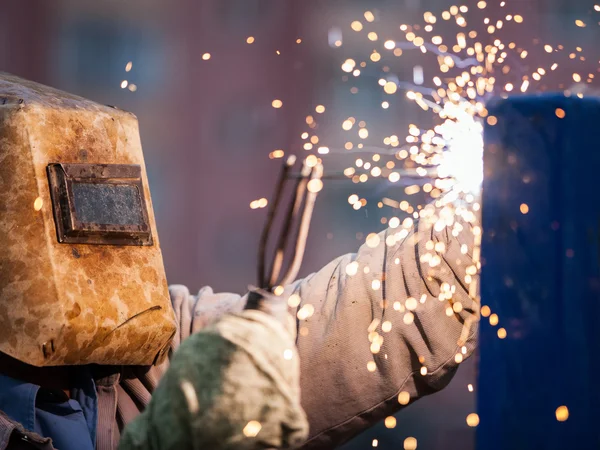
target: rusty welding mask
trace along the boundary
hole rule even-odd
[[[158,239],[136,118],[131,114],[15,77],[0,73],[0,351],[26,363],[36,366],[76,365],[94,363],[112,365],[145,365],[160,362],[166,354],[175,326]]]

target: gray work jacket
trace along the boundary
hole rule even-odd
[[[315,273],[287,287],[287,294],[297,293],[301,300],[296,311],[310,304],[315,312],[304,320],[298,320],[297,348],[300,358],[301,403],[309,419],[310,435],[302,449],[331,449],[403,407],[397,399],[400,393],[411,402],[447,386],[458,366],[455,356],[459,353],[468,358],[476,344],[479,303],[469,293],[467,270],[472,264],[473,235],[471,225],[465,222],[462,232],[452,234],[448,228],[436,233],[430,226],[420,225],[418,230],[388,229],[360,248],[358,253],[342,256]],[[96,446],[98,450],[116,450],[122,429],[149,403],[151,395],[168,366],[168,361],[161,366],[149,368],[125,368],[117,373],[97,380],[99,414]],[[208,287],[193,295],[183,286],[171,286],[170,294],[180,328],[172,343],[173,352],[188,337],[227,313],[242,311],[247,298],[235,294],[215,293]],[[24,430],[0,413],[0,450],[23,448],[53,449],[50,442]],[[440,258],[433,259],[432,244],[440,243]],[[373,341],[379,342],[379,349],[373,349]],[[160,430],[161,422],[151,424]]]

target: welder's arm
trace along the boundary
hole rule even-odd
[[[469,356],[475,347],[479,306],[469,295],[465,279],[467,268],[472,265],[473,235],[470,223],[464,223],[464,230],[454,237],[448,229],[436,233],[422,223],[417,234],[412,228],[407,236],[399,240],[390,236],[403,237],[390,228],[379,235],[380,243],[374,249],[363,244],[358,253],[340,257],[315,274],[288,288],[300,296],[301,302],[298,308],[301,317],[314,308],[314,313],[306,320],[300,320],[297,341],[301,364],[301,399],[310,423],[310,439],[301,449],[329,449],[349,439],[376,422],[400,409],[398,395],[403,392],[403,402],[409,396],[411,402],[446,386],[457,369],[456,355]],[[428,261],[427,253],[440,255],[439,264],[433,267]],[[450,299],[438,297],[446,289],[454,291]],[[427,241],[438,247],[443,253],[428,250]]]
[[[412,231],[391,239],[398,229],[380,233],[380,243],[374,249],[364,245],[358,253],[338,258],[318,272],[286,288],[286,296],[296,292],[300,298],[300,318],[309,315],[312,306],[313,314],[305,320],[298,320],[297,348],[300,355],[301,402],[310,422],[310,437],[302,449],[330,449],[354,436],[386,416],[399,410],[398,394],[406,391],[411,401],[443,388],[451,379],[457,367],[455,356],[465,350],[464,358],[470,355],[475,345],[479,307],[468,295],[465,280],[467,269],[472,263],[473,237],[469,224],[464,224],[464,229],[456,238],[447,230],[435,234],[421,224],[418,236]],[[154,448],[182,448],[180,438],[206,439],[216,435],[207,432],[205,419],[217,418],[192,414],[188,393],[202,394],[226,385],[230,387],[219,399],[226,407],[222,409],[207,408],[238,424],[231,432],[235,438],[242,436],[245,415],[227,416],[228,412],[244,412],[234,405],[260,404],[264,392],[247,385],[247,376],[259,380],[264,374],[249,355],[257,351],[270,358],[283,376],[294,376],[295,369],[286,369],[282,346],[291,346],[284,337],[275,335],[260,321],[248,322],[244,351],[232,343],[232,338],[213,326],[227,325],[227,331],[240,330],[239,326],[230,327],[231,321],[239,319],[226,313],[257,315],[269,322],[269,316],[255,311],[243,311],[247,299],[234,294],[217,294],[205,287],[196,297],[183,286],[172,286],[169,291],[180,327],[173,343],[172,370],[167,371],[144,414],[127,428],[121,449]],[[239,367],[246,371],[242,382],[195,370],[196,366],[208,368]],[[302,416],[282,418],[299,427],[295,430],[284,430],[289,438],[303,435]],[[426,258],[436,253],[427,249],[430,240],[441,249],[439,264],[432,267]],[[254,448],[258,440],[246,439],[233,448]],[[452,298],[439,300],[443,288],[454,290]],[[168,368],[166,364],[152,369],[160,374],[151,378],[155,380]],[[159,435],[173,443],[171,447],[157,444]],[[257,436],[278,436],[276,432],[263,429]],[[207,407],[207,399],[201,396],[198,400],[201,409]],[[191,382],[194,390],[181,387],[184,379]],[[274,390],[275,398],[285,399],[287,394]],[[278,423],[283,416],[275,414],[271,423]],[[258,398],[245,398],[249,392]],[[237,359],[229,361],[225,358],[233,355]],[[424,376],[420,374],[423,367],[428,371]],[[446,315],[453,303],[454,311]],[[260,388],[270,390],[268,383]],[[222,442],[226,447],[234,442]]]

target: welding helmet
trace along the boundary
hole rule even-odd
[[[146,365],[159,362],[165,357],[176,326],[169,296],[139,135],[137,118],[132,114],[9,75],[0,73],[0,352],[34,366],[76,365],[94,363],[110,365]]]

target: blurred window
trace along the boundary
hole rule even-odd
[[[69,86],[71,90],[90,91],[88,90],[102,91],[119,86],[124,79],[146,88],[155,87],[164,79],[164,48],[162,36],[154,29],[141,23],[116,22],[113,17],[92,17],[79,15],[65,18],[66,22],[58,35],[55,48],[56,62],[53,66],[53,77],[63,85]],[[131,72],[125,72],[125,66],[130,61],[134,62]]]

